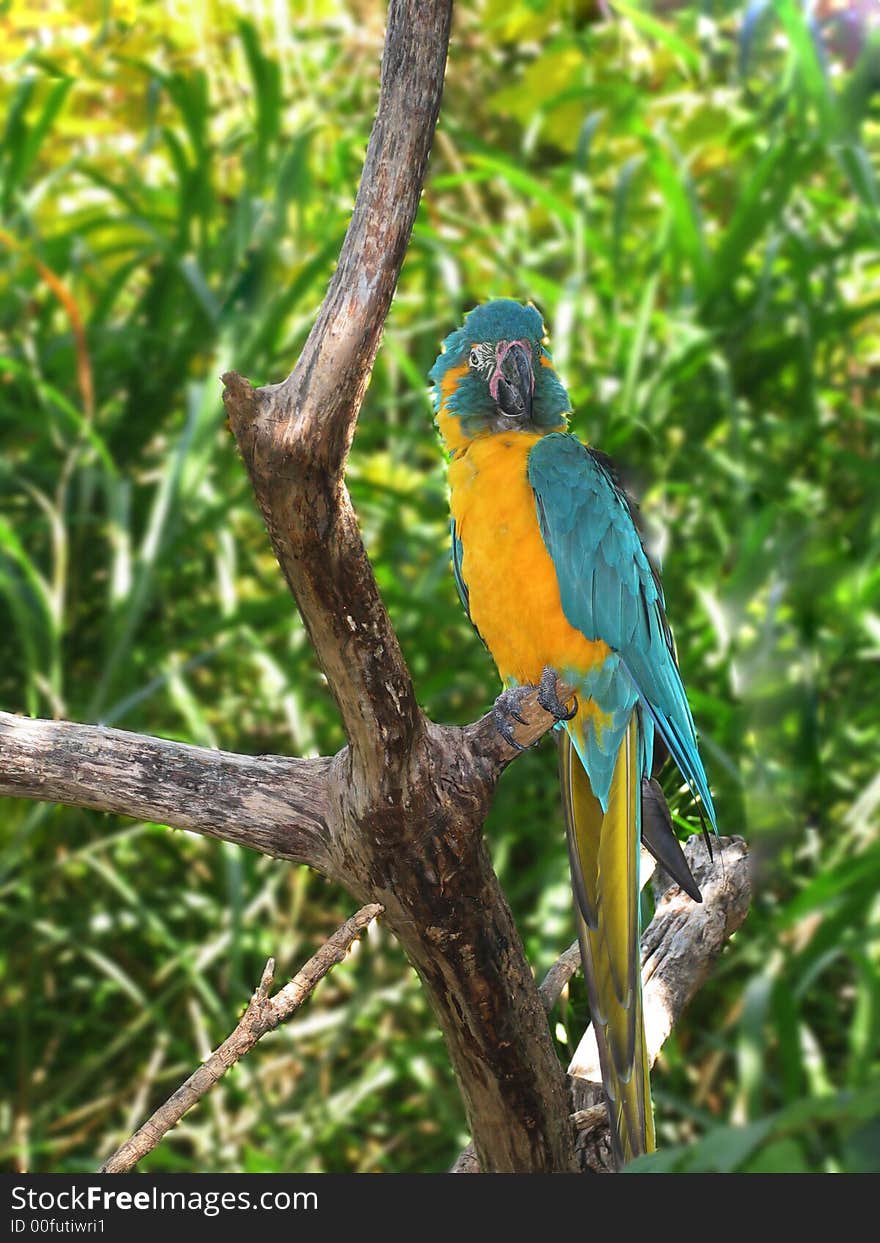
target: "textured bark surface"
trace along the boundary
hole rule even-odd
[[[393,929],[423,983],[443,1032],[465,1102],[469,1123],[487,1169],[502,1171],[557,1171],[575,1168],[564,1075],[554,1050],[545,1015],[511,912],[492,868],[480,830],[498,774],[468,745],[465,731],[429,726],[395,792],[384,786],[380,797],[358,784],[347,754],[336,758],[331,776],[331,803],[337,807],[332,821],[342,830],[334,842],[341,852],[338,867],[385,908],[384,923]]]
[[[423,726],[410,677],[372,574],[343,478],[348,451],[415,218],[440,105],[452,8],[450,0],[397,1],[390,3],[377,118],[372,131],[353,215],[327,295],[295,369],[283,383],[255,389],[235,373],[225,376],[227,409],[279,562],[294,596],[345,723],[355,766],[368,768],[375,779],[407,753]]]
[[[75,805],[186,829],[246,846],[277,858],[306,863],[327,874],[331,863],[327,822],[327,777],[331,761],[326,758],[309,760],[278,757],[249,757],[103,727],[28,718],[0,712],[0,794]]]

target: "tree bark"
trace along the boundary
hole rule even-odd
[[[374,785],[409,752],[424,726],[412,683],[369,564],[344,482],[344,470],[358,415],[415,220],[441,100],[452,9],[451,0],[393,0],[389,7],[378,110],[350,225],[324,303],[295,368],[283,383],[256,390],[234,373],[226,375],[226,407],[276,553],[338,705],[351,746],[353,765],[366,773]]]
[[[309,760],[270,756],[252,757],[208,749],[119,730],[60,721],[36,720],[0,712],[0,794],[69,804],[187,829],[251,848],[280,859],[307,864],[330,876],[331,868],[327,797],[328,758]]]

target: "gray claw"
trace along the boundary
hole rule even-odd
[[[550,666],[546,666],[543,671],[539,685],[538,702],[542,708],[554,716],[557,721],[567,721],[573,719],[578,710],[578,703],[576,697],[572,708],[568,711],[557,695],[558,678],[556,673]]]
[[[493,710],[493,714],[496,728],[501,736],[513,747],[520,752],[528,749],[518,742],[514,735],[513,721],[527,724],[520,712],[522,704],[532,688],[527,686],[516,686],[505,691],[497,697]]]

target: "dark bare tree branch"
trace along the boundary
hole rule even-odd
[[[328,875],[331,871],[328,825],[328,759],[303,760],[271,756],[250,757],[98,726],[33,719],[0,712],[0,794],[56,802],[136,817],[226,840],[290,862],[305,863]]]
[[[351,222],[328,293],[296,367],[285,382],[256,390],[234,373],[226,376],[226,407],[278,558],[338,705],[352,749],[353,766],[376,786],[398,771],[424,726],[412,683],[371,571],[342,475],[358,415],[407,248],[418,205],[441,100],[452,8],[451,0],[392,0],[389,9],[379,104]]]
[[[264,1035],[286,1022],[302,1005],[332,968],[342,961],[359,935],[382,911],[381,905],[371,904],[358,911],[329,938],[289,983],[273,997],[269,996],[275,969],[274,959],[268,959],[259,984],[236,1028],[218,1048],[142,1126],[101,1165],[100,1173],[124,1173],[133,1169],[219,1080],[230,1068],[250,1051]]]

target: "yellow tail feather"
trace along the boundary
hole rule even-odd
[[[642,1003],[639,940],[639,899],[640,801],[638,720],[635,711],[617,754],[606,813],[596,798],[569,732],[578,737],[586,722],[580,713],[560,735],[560,771],[580,945],[610,1118],[616,1157],[621,1164],[655,1148]]]

